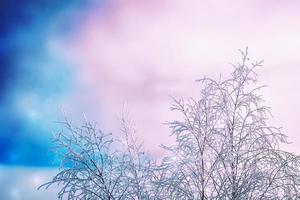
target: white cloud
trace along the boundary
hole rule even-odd
[[[55,186],[53,186],[48,189],[44,189],[36,190],[40,185],[48,181],[57,173],[57,169],[35,168],[22,167],[4,166],[0,166],[0,186],[1,188],[0,199],[7,200],[41,200],[39,199],[47,200],[51,200],[56,199],[58,188]]]

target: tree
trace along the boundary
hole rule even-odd
[[[136,131],[131,120],[124,114],[121,119],[123,142],[113,139],[111,134],[105,134],[97,129],[95,125],[87,121],[81,127],[74,127],[67,118],[63,124],[65,130],[56,135],[57,153],[61,154],[61,170],[52,180],[40,187],[48,187],[56,183],[63,184],[58,195],[59,199],[94,199],[113,200],[117,199],[148,200],[178,200],[191,200],[195,199],[206,200],[217,199],[230,200],[251,199],[258,200],[300,199],[300,156],[280,149],[280,144],[287,143],[287,136],[282,133],[280,128],[270,125],[268,120],[271,116],[270,108],[265,105],[259,90],[265,86],[257,86],[257,76],[255,69],[262,65],[262,61],[250,62],[247,49],[240,52],[242,58],[240,62],[233,64],[233,71],[227,79],[220,78],[216,80],[209,78],[200,79],[201,88],[199,98],[180,99],[173,98],[174,103],[170,109],[181,114],[181,118],[167,123],[170,127],[172,136],[176,137],[176,142],[170,147],[162,146],[168,153],[158,165],[149,155],[143,152],[142,143],[138,143],[136,137]]]
[[[125,142],[121,144],[119,140],[113,139],[112,135],[103,133],[101,130],[97,129],[96,125],[86,120],[82,126],[74,127],[71,121],[66,116],[62,123],[63,127],[62,131],[55,135],[54,140],[56,144],[55,153],[60,154],[61,162],[60,172],[53,178],[53,180],[42,185],[38,188],[46,187],[47,188],[54,184],[63,184],[58,194],[58,199],[99,199],[103,200],[130,199],[134,200],[147,199],[151,199],[151,170],[153,170],[154,162],[142,150],[142,144],[138,144],[135,135],[135,130],[132,126],[130,120],[123,115],[121,119],[121,132],[123,133]]]
[[[242,60],[233,66],[234,70],[230,78],[223,80],[214,80],[207,77],[197,81],[203,84],[199,99],[190,98],[186,103],[183,99],[174,99],[175,104],[172,106],[172,110],[180,112],[183,120],[176,120],[169,123],[172,133],[176,138],[176,145],[166,148],[171,154],[165,159],[164,164],[169,172],[167,189],[170,199],[292,199],[300,198],[299,156],[280,150],[279,145],[287,142],[286,135],[282,134],[280,128],[268,125],[268,118],[270,114],[269,108],[263,104],[264,100],[257,93],[263,86],[256,86],[257,78],[255,68],[262,65],[262,61],[251,63],[246,50],[241,52]]]
[[[134,126],[134,122],[130,118],[127,113],[123,112],[121,120],[121,132],[123,133],[125,141],[123,144],[125,148],[124,154],[126,159],[127,170],[125,175],[126,177],[128,188],[128,194],[126,199],[139,200],[144,200],[153,199],[155,194],[152,191],[152,175],[156,165],[155,164],[154,160],[151,159],[149,155],[145,154],[142,148],[143,144],[138,142],[136,136],[136,130]]]
[[[125,156],[121,155],[118,151],[112,150],[111,146],[114,141],[111,136],[111,134],[105,134],[100,130],[96,129],[96,125],[86,121],[81,127],[74,127],[71,122],[66,117],[64,122],[62,124],[65,130],[55,135],[56,153],[60,154],[61,162],[60,172],[53,178],[53,180],[39,187],[48,187],[56,183],[63,184],[58,194],[58,199],[64,199],[65,196],[68,199],[101,199],[106,200],[123,199],[125,198],[128,186],[123,184],[126,183],[124,175],[126,171]]]

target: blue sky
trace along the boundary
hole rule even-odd
[[[70,31],[71,27],[65,26],[65,22],[69,19],[60,19],[66,11],[79,9],[83,4],[79,1],[60,1],[56,0],[42,1],[1,1],[0,6],[1,11],[0,54],[0,135],[0,163],[10,165],[41,166],[52,166],[53,154],[47,153],[51,147],[51,132],[55,131],[56,125],[54,122],[58,119],[59,103],[68,93],[72,88],[72,73],[68,65],[54,56],[52,56],[47,47],[48,37],[62,36]]]

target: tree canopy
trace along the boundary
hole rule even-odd
[[[176,200],[213,199],[235,200],[240,199],[300,199],[300,159],[298,155],[281,150],[280,144],[287,143],[287,136],[281,132],[280,128],[269,124],[268,120],[271,116],[270,109],[259,92],[263,86],[258,86],[256,68],[262,65],[263,61],[252,62],[249,58],[247,48],[240,52],[242,60],[232,65],[233,70],[229,78],[216,80],[209,78],[198,79],[201,90],[198,98],[173,98],[172,111],[180,113],[181,118],[168,122],[171,132],[171,137],[176,137],[176,142],[171,146],[162,146],[168,153],[160,162],[156,161],[150,156],[145,154],[142,149],[142,145],[137,143],[135,136],[135,131],[126,117],[122,117],[121,124],[121,131],[125,139],[122,144],[109,134],[105,134],[90,122],[86,121],[82,126],[74,127],[68,119],[63,123],[64,130],[55,136],[55,142],[61,155],[61,168],[59,173],[49,182],[40,187],[48,187],[56,183],[61,184],[61,189],[58,195],[58,199],[101,199],[105,200],[124,199],[172,199]]]

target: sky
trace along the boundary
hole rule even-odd
[[[38,199],[45,194],[50,200],[55,198],[55,189],[36,192],[35,188],[42,182],[49,179],[56,172],[58,165],[56,156],[49,151],[53,146],[51,141],[52,133],[59,131],[60,127],[56,122],[62,120],[61,110],[67,112],[69,117],[79,124],[83,120],[82,113],[86,115],[89,120],[98,122],[98,127],[105,132],[111,132],[118,137],[119,131],[118,119],[125,104],[138,130],[137,136],[144,144],[147,151],[156,156],[162,155],[160,144],[171,144],[173,140],[167,127],[163,123],[176,117],[169,109],[172,103],[170,96],[181,97],[198,96],[199,88],[195,80],[206,76],[217,78],[221,72],[226,78],[232,69],[229,63],[238,61],[239,57],[238,49],[249,48],[249,56],[254,60],[264,59],[264,66],[257,70],[259,83],[269,85],[262,92],[266,100],[266,104],[272,107],[273,118],[269,122],[282,127],[292,144],[283,147],[296,153],[300,152],[299,120],[300,83],[298,77],[300,73],[300,12],[300,2],[295,0],[238,1],[194,0],[71,0],[62,1],[56,0],[35,1],[5,0],[0,2],[0,165],[0,199],[23,199],[25,194],[30,199]]]

